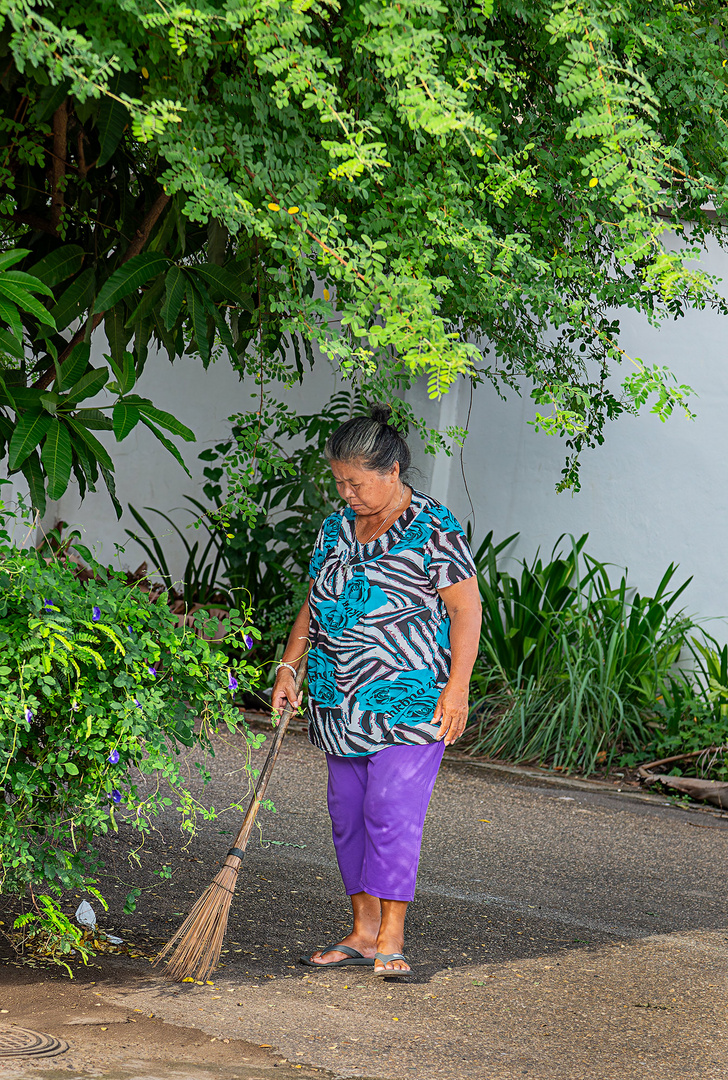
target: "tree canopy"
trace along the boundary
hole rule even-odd
[[[425,374],[434,397],[461,375],[491,382],[502,392],[527,386],[538,404],[536,424],[568,441],[562,485],[578,485],[579,452],[604,438],[605,422],[648,402],[665,419],[689,394],[664,367],[634,359],[617,392],[612,372],[623,359],[618,312],[631,307],[656,324],[698,306],[727,310],[712,278],[691,262],[711,235],[723,244],[728,154],[725,52],[727,9],[719,2],[672,3],[665,0],[352,0],[199,0],[197,7],[151,0],[0,0],[1,118],[0,211],[5,264],[0,263],[0,313],[6,368],[0,403],[0,432],[12,469],[24,468],[38,505],[47,486],[56,497],[74,472],[82,488],[101,472],[113,483],[111,457],[101,461],[92,428],[109,425],[121,439],[141,420],[178,453],[164,432],[193,436],[134,390],[152,341],[172,358],[196,352],[206,364],[220,352],[261,382],[260,416],[241,424],[245,460],[258,452],[260,427],[273,406],[264,393],[268,384],[302,377],[314,344],[368,395],[396,398],[412,380]],[[88,370],[88,344],[103,322],[111,370]],[[78,405],[104,384],[116,396],[106,412]],[[430,447],[442,445],[442,433],[430,433]]]

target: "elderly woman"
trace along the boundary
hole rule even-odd
[[[297,705],[294,676],[308,645],[309,738],[326,753],[328,768],[328,803],[338,864],[354,912],[351,934],[300,960],[311,966],[373,965],[375,976],[400,977],[411,973],[403,952],[405,912],[414,895],[424,819],[443,753],[463,732],[467,718],[469,681],[478,650],[481,610],[473,557],[461,527],[448,509],[403,482],[412,457],[405,441],[387,421],[389,409],[375,406],[370,415],[345,422],[329,439],[326,450],[338,491],[347,506],[324,521],[311,559],[309,595],[294,623],[275,681],[272,706]]]

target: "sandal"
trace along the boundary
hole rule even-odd
[[[323,964],[315,962],[309,957],[303,956],[299,957],[299,962],[307,966],[318,968],[336,968],[346,966],[373,966],[375,961],[371,958],[366,958],[358,951],[342,944],[329,944],[319,953],[322,957],[331,952],[341,952],[345,954],[347,958],[334,962]]]
[[[408,976],[413,974],[411,967],[407,970],[401,969],[389,969],[383,967],[379,969],[375,968],[373,974],[379,977],[399,978]],[[383,965],[391,961],[398,960],[402,960],[409,963],[404,955],[400,953],[384,954],[377,952],[374,958],[381,961]]]

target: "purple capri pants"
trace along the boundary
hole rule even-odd
[[[372,754],[356,757],[327,755],[328,771],[328,805],[333,827],[333,840],[344,885],[348,895],[364,892],[382,899],[408,901],[413,900],[425,816],[444,751],[444,742],[420,745],[394,744]]]

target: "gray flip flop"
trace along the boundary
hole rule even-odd
[[[378,970],[375,968],[373,974],[379,977],[398,978],[409,976],[413,974],[412,968],[407,970],[399,969],[388,969],[384,967]],[[404,955],[400,953],[384,954],[377,952],[374,958],[379,960],[384,964],[396,960],[402,960],[409,963]]]
[[[360,952],[342,944],[329,944],[321,952],[321,956],[325,956],[327,953],[336,951],[344,953],[348,959],[342,960],[325,964],[316,963],[308,957],[304,956],[299,957],[299,962],[307,966],[318,968],[336,968],[346,966],[374,966],[374,959],[364,957]]]

